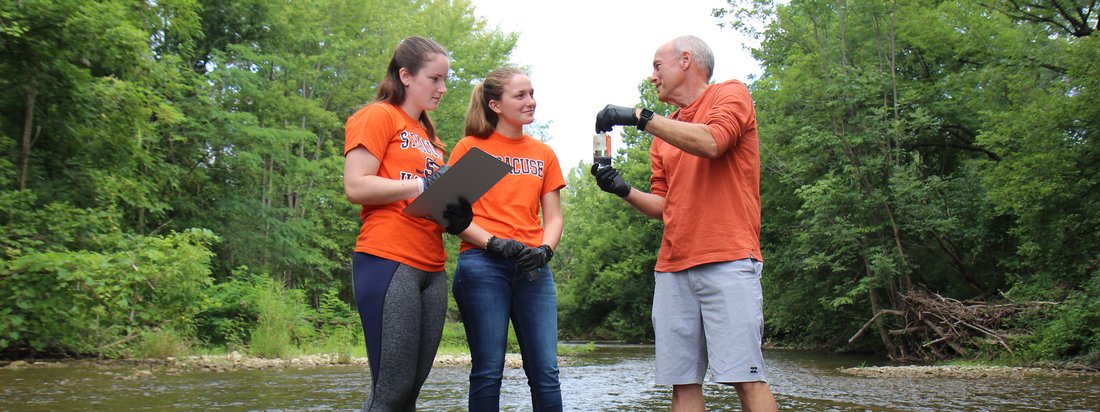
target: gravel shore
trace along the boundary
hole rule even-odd
[[[838,369],[843,373],[859,376],[878,378],[933,378],[938,377],[961,378],[1020,378],[1038,376],[1080,376],[1096,373],[1061,369],[994,366],[967,366],[947,365],[945,366],[894,366],[843,368]]]
[[[366,368],[369,364],[367,358],[342,358],[332,355],[308,355],[286,359],[270,359],[253,357],[234,352],[226,355],[203,355],[157,359],[96,360],[92,359],[26,361],[20,360],[5,363],[0,363],[0,367],[9,369],[62,367],[73,366],[108,367],[124,367],[128,366],[159,367],[186,370],[205,370],[215,372],[246,369],[301,368],[328,366],[353,366]],[[437,355],[433,367],[455,367],[471,365],[470,355]],[[519,354],[506,354],[505,368],[519,368],[523,366]]]
[[[253,357],[233,352],[225,355],[203,355],[157,359],[123,359],[119,360],[81,359],[0,362],[0,368],[14,369],[80,366],[109,368],[120,367],[163,368],[179,370],[202,370],[216,372],[247,369],[303,368],[333,366],[347,366],[368,368],[368,358],[342,358],[332,355],[307,355],[286,359],[270,359]],[[948,365],[944,366],[888,366],[840,368],[840,372],[850,375],[877,378],[932,378],[939,377],[962,378],[1020,378],[1038,376],[1077,376],[1096,375],[1100,373],[1062,369],[995,366]],[[469,354],[456,355],[436,355],[434,367],[466,367],[472,363]],[[521,368],[523,363],[519,354],[507,354],[505,364],[506,368]],[[567,359],[559,357],[559,364],[565,364]]]

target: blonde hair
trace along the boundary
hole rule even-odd
[[[475,86],[471,94],[470,102],[465,119],[465,135],[482,138],[488,138],[494,131],[499,119],[497,113],[489,109],[489,101],[494,100],[500,101],[504,91],[504,87],[514,76],[526,74],[518,68],[510,66],[506,66],[491,71],[483,82]]]
[[[434,41],[420,36],[411,36],[404,39],[398,44],[390,61],[385,76],[380,84],[374,102],[384,101],[399,107],[404,103],[407,97],[405,88],[400,79],[400,69],[404,68],[411,74],[415,75],[436,55],[442,55],[449,58],[447,51],[440,45]],[[437,136],[433,124],[426,111],[422,111],[418,119],[428,133],[434,147],[445,152],[442,142]]]

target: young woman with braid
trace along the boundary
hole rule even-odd
[[[534,90],[527,75],[513,67],[495,69],[473,92],[466,118],[466,137],[457,143],[449,161],[453,164],[475,146],[511,165],[513,170],[483,196],[473,207],[473,224],[459,235],[462,239],[453,285],[453,293],[462,317],[472,358],[468,406],[470,411],[498,411],[507,340],[509,319],[513,326],[519,345],[535,411],[561,411],[562,405],[557,358],[557,312],[555,288],[551,271],[547,265],[561,236],[563,224],[559,192],[566,184],[556,155],[548,145],[525,134],[522,127],[533,122],[535,107]]]
[[[364,411],[412,411],[421,388],[431,369],[441,337],[447,307],[445,261],[441,227],[432,220],[411,217],[402,212],[406,205],[445,172],[443,147],[426,112],[437,108],[446,88],[449,66],[449,55],[440,45],[428,39],[414,36],[404,39],[397,47],[374,100],[350,117],[346,123],[344,190],[349,201],[363,206],[360,215],[362,224],[357,240],[352,264],[355,298],[365,334],[372,380]],[[472,218],[470,204],[464,203],[447,207],[447,232],[456,233],[466,229]]]

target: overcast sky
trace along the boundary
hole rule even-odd
[[[716,55],[714,81],[736,79],[748,82],[750,74],[759,74],[760,68],[742,44],[747,40],[730,28],[717,28],[718,20],[711,15],[711,10],[727,5],[723,0],[472,0],[476,15],[485,18],[490,27],[499,27],[502,31],[519,33],[519,40],[510,63],[528,66],[537,101],[536,122],[548,125],[549,144],[553,147],[566,173],[583,159],[591,163],[591,141],[596,113],[608,103],[632,107],[639,102],[637,85],[650,75],[654,52],[663,43],[681,35],[695,35],[706,41]],[[618,151],[617,133],[615,138],[614,149]]]

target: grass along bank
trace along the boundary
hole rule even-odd
[[[185,335],[170,329],[159,330],[149,333],[135,345],[134,357],[110,359],[73,358],[69,359],[18,360],[0,363],[3,368],[58,367],[73,365],[121,366],[193,370],[223,371],[242,369],[262,369],[295,367],[358,366],[365,367],[369,365],[361,328],[328,328],[319,332],[316,339],[297,343],[288,334],[276,332],[274,328],[261,327],[251,335],[256,346],[229,345],[208,346],[196,345]],[[445,325],[442,340],[435,359],[435,367],[466,366],[471,362],[464,329],[461,323],[450,322]],[[566,363],[571,355],[590,352],[596,347],[593,343],[581,344],[559,344],[558,349],[561,363]],[[515,334],[510,328],[505,367],[514,368],[523,367]]]

